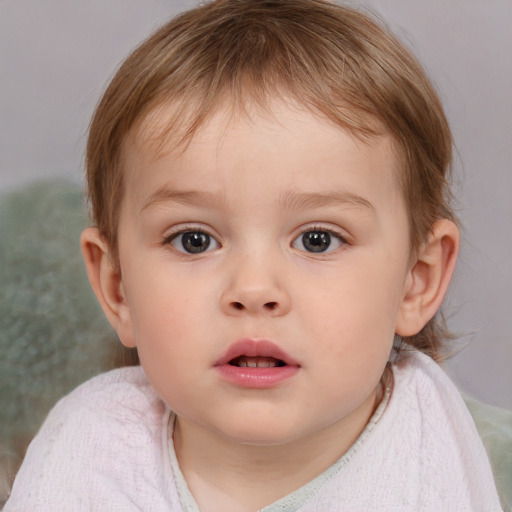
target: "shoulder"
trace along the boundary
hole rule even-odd
[[[491,468],[483,444],[470,413],[459,391],[441,366],[421,352],[415,350],[404,354],[393,367],[394,386],[388,412],[387,421],[397,434],[402,448],[410,454],[415,453],[414,457],[409,457],[415,466],[415,471],[422,488],[422,501],[427,502],[436,496],[425,486],[425,482],[439,494],[443,496],[447,504],[471,503],[474,510],[499,510],[489,504],[497,499]]]
[[[119,412],[123,418],[128,419],[126,412],[131,412],[138,417],[137,411],[162,413],[165,407],[163,403],[155,393],[147,380],[141,366],[116,369],[97,376],[84,383],[59,401],[51,412],[47,421],[61,415],[70,416],[83,409],[96,415],[105,414],[110,417],[115,418]]]
[[[63,403],[79,397],[95,396],[99,398],[105,389],[108,388],[109,394],[109,398],[115,400],[125,395],[150,396],[155,394],[148,382],[140,365],[115,369],[105,373],[100,374],[83,383],[62,399],[59,403]]]
[[[466,411],[465,405],[457,388],[441,366],[428,356],[417,350],[412,349],[403,353],[393,365],[393,373],[394,383],[393,394],[394,402],[413,400],[426,407],[431,403],[441,407],[445,406],[450,408],[455,405],[458,410]],[[463,417],[470,418],[469,414],[462,413]]]
[[[105,503],[104,510],[122,510],[124,503],[154,503],[169,493],[170,472],[166,446],[169,410],[148,384],[141,367],[131,367],[111,371],[89,380],[58,402],[51,412],[31,444],[15,482],[6,510],[18,503],[33,506],[32,510],[51,510],[59,501],[74,510],[87,510],[95,503]]]
[[[140,367],[130,367],[115,370],[105,373],[91,379],[78,387],[58,402],[47,417],[38,435],[48,437],[50,432],[54,435],[58,433],[65,436],[74,434],[78,429],[81,437],[87,433],[94,435],[101,433],[103,437],[112,430],[116,437],[121,436],[124,431],[147,429],[153,429],[161,425],[166,409],[165,405],[152,389]]]
[[[418,439],[426,440],[449,432],[454,435],[457,431],[460,443],[472,442],[481,444],[472,418],[458,390],[441,366],[429,357],[419,351],[411,350],[402,354],[393,366],[393,377],[394,381],[392,394],[388,409],[392,417],[405,417],[408,425],[415,424],[422,434]],[[439,445],[443,438],[438,438],[435,444]]]
[[[406,349],[397,356],[396,360],[393,364],[393,371],[394,375],[406,376],[409,378],[415,378],[418,374],[422,374],[431,378],[437,378],[439,372],[444,373],[440,365],[431,358],[420,351],[416,349],[410,348],[411,349]]]

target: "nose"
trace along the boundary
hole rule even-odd
[[[234,316],[249,314],[258,315],[281,316],[287,314],[291,307],[291,298],[284,284],[284,277],[277,267],[268,259],[264,261],[248,257],[234,265],[228,270],[229,279],[221,296],[221,307],[224,313]]]

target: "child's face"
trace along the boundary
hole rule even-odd
[[[333,429],[355,437],[365,424],[374,407],[376,391],[389,355],[407,285],[410,263],[408,222],[389,137],[383,136],[365,144],[309,112],[275,104],[272,117],[254,113],[251,119],[228,119],[229,111],[221,111],[198,133],[184,152],[172,152],[172,144],[157,152],[143,132],[133,135],[124,146],[125,194],[120,215],[119,242],[122,293],[126,302],[120,335],[125,345],[135,345],[148,378],[157,392],[177,414],[182,429],[191,426],[239,443],[270,445],[310,438]]]

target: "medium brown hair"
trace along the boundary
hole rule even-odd
[[[127,58],[113,78],[98,106],[91,124],[86,157],[88,191],[94,221],[110,247],[113,257],[117,262],[117,232],[121,202],[123,197],[122,146],[127,134],[161,106],[172,104],[176,114],[168,126],[168,133],[180,131],[183,141],[189,140],[226,98],[234,106],[243,106],[249,100],[265,105],[274,97],[290,97],[364,140],[383,131],[391,135],[399,164],[399,178],[408,210],[412,251],[416,251],[428,235],[435,221],[442,218],[456,219],[449,205],[448,180],[452,158],[452,137],[439,98],[422,68],[406,48],[379,22],[357,10],[321,0],[217,0],[181,14],[159,29]],[[434,357],[439,357],[444,324],[434,317],[418,335],[405,341]]]

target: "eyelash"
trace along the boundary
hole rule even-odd
[[[347,239],[338,232],[332,229],[319,225],[314,225],[312,226],[308,226],[301,230],[299,234],[294,238],[293,242],[301,240],[306,233],[318,232],[323,233],[327,233],[331,237],[337,240],[340,244],[340,246],[345,246],[350,244]],[[333,252],[340,248],[339,247],[329,250],[316,252],[312,251],[304,251],[309,254],[313,254],[322,255],[327,254]]]
[[[193,226],[187,226],[180,229],[165,236],[162,241],[162,245],[169,245],[179,236],[189,232],[200,233],[212,237],[207,231],[202,228],[197,227]]]

